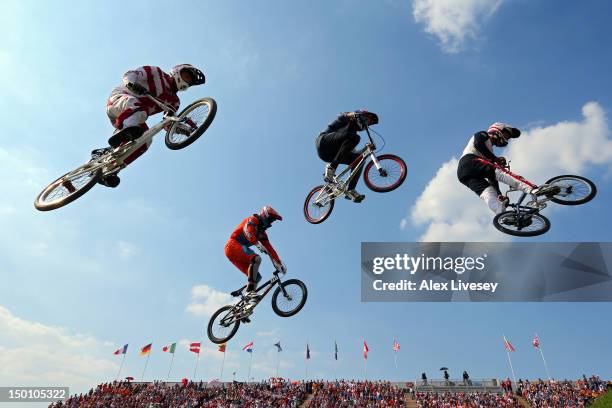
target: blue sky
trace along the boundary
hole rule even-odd
[[[354,379],[364,375],[360,350],[365,337],[371,349],[368,370],[370,378],[410,379],[446,364],[456,376],[466,368],[473,378],[509,376],[501,339],[504,332],[517,348],[514,364],[519,378],[544,376],[540,358],[528,344],[536,331],[540,336],[554,377],[578,377],[584,372],[610,377],[610,304],[464,304],[360,303],[359,254],[361,241],[472,240],[507,240],[490,227],[490,217],[480,200],[450,177],[444,166],[460,154],[472,133],[500,119],[527,130],[511,151],[515,170],[539,183],[561,172],[577,171],[598,183],[599,197],[584,207],[551,209],[552,230],[539,241],[609,241],[611,145],[607,116],[612,108],[608,17],[612,8],[605,0],[582,3],[559,1],[442,2],[389,0],[292,3],[271,0],[258,3],[183,2],[178,10],[161,2],[55,3],[7,2],[0,20],[1,113],[4,126],[0,142],[2,182],[0,257],[0,307],[4,330],[0,332],[1,383],[58,382],[82,389],[115,376],[119,361],[110,353],[128,341],[131,346],[123,373],[139,378],[144,361],[133,351],[153,340],[155,350],[146,373],[148,378],[165,378],[168,360],[159,348],[168,342],[201,340],[208,317],[200,313],[215,299],[192,295],[231,291],[242,284],[243,276],[226,260],[222,246],[239,220],[270,203],[286,218],[268,233],[292,275],[306,281],[310,292],[306,308],[293,319],[280,319],[264,304],[251,325],[243,326],[229,347],[226,372],[246,376],[248,356],[238,350],[255,339],[254,377],[265,378],[275,369],[273,342],[282,341],[281,375],[303,377],[305,342],[314,350],[309,370],[312,377],[333,377],[332,350],[336,339],[342,356],[336,374]],[[183,104],[205,95],[218,101],[218,115],[208,132],[190,148],[176,152],[167,150],[159,137],[146,155],[122,172],[122,186],[112,191],[98,187],[73,204],[48,214],[35,211],[31,202],[43,185],[86,160],[90,149],[103,145],[112,130],[105,113],[105,99],[127,69],[150,64],[166,68],[186,61],[204,69],[208,84],[181,94]],[[367,197],[361,206],[339,201],[329,221],[315,227],[303,221],[302,204],[307,191],[319,183],[323,167],[314,150],[314,136],[340,112],[360,108],[380,113],[379,131],[387,141],[385,151],[403,156],[410,170],[404,186],[390,194],[376,194],[359,185]],[[208,342],[199,371],[205,379],[219,377],[220,356]],[[180,346],[172,377],[180,378],[193,372],[193,356]],[[402,345],[399,373],[394,368],[391,346],[394,335]],[[433,194],[439,214],[423,204]]]

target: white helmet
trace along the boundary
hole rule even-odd
[[[196,85],[200,85],[205,83],[205,77],[203,73],[198,69],[189,64],[182,64],[174,66],[171,70],[170,73],[174,80],[178,90],[183,91],[191,86]],[[191,76],[191,80],[189,82],[184,80],[181,75],[181,73],[186,71]]]
[[[500,122],[496,122],[488,127],[487,133],[490,135],[492,141],[496,146],[500,147],[507,146],[509,138],[518,138],[521,134],[520,130],[509,125],[505,123]]]

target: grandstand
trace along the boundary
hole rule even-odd
[[[277,378],[262,382],[243,383],[197,382],[170,383],[162,382],[116,382],[101,384],[87,393],[74,396],[65,401],[52,404],[50,408],[84,408],[88,407],[157,408],[175,407],[180,408],[265,408],[269,407],[280,408],[457,408],[572,408],[587,407],[612,388],[612,382],[603,381],[595,376],[574,381],[519,381],[509,388],[497,380],[433,380],[426,383],[406,382],[337,380],[333,381],[289,381]]]

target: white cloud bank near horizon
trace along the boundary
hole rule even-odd
[[[604,166],[608,175],[612,169],[612,144],[611,131],[603,108],[596,102],[587,102],[582,109],[583,120],[579,121],[564,121],[548,126],[541,126],[525,129],[521,137],[512,141],[505,151],[497,151],[498,155],[504,156],[512,161],[512,169],[535,183],[542,183],[551,177],[561,174],[572,174],[583,175],[591,166]],[[492,224],[492,214],[481,199],[457,180],[456,173],[458,159],[453,157],[441,166],[412,206],[407,217],[401,220],[400,228],[405,229],[411,226],[423,227],[425,230],[419,239],[423,241],[491,241],[508,240],[509,238],[496,230]],[[465,144],[470,136],[466,135]]]
[[[20,318],[4,307],[0,305],[0,383],[6,385],[33,386],[50,385],[71,387],[71,395],[77,390],[84,391],[94,386],[103,378],[114,378],[118,365],[109,358],[103,358],[99,355],[108,355],[113,343],[101,341],[91,336],[78,333],[71,333],[66,329]]]
[[[436,37],[443,51],[449,53],[456,53],[462,50],[468,40],[476,39],[480,34],[480,26],[498,10],[504,0],[413,0],[412,11],[415,22],[423,24],[426,32]]]

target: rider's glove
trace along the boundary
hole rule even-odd
[[[495,162],[501,166],[506,166],[507,164],[507,162],[505,158],[503,157],[497,157],[495,160]]]
[[[267,250],[265,248],[262,244],[258,242],[256,245],[256,246],[260,252],[264,254],[268,254]]]
[[[280,273],[286,274],[287,270],[286,266],[281,262],[278,262],[274,261],[273,263],[277,271],[282,272]]]
[[[126,86],[130,91],[138,95],[143,95],[147,93],[148,92],[146,88],[141,85],[137,83],[128,83]]]

